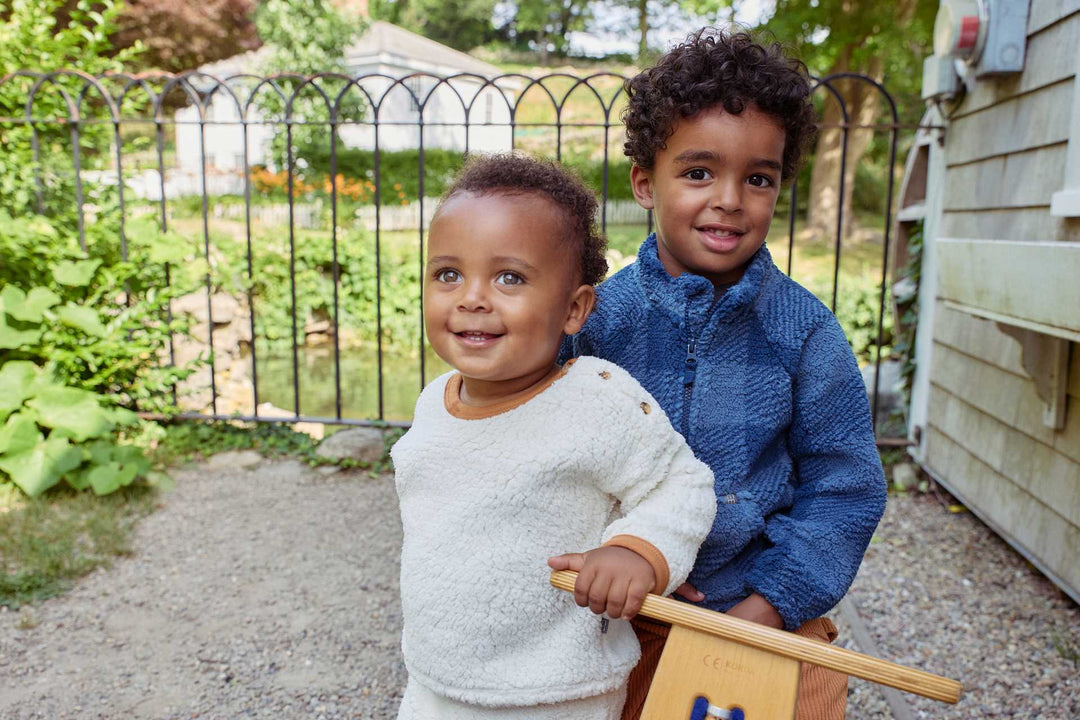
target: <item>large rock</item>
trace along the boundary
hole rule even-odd
[[[383,432],[377,428],[357,427],[344,429],[328,437],[320,443],[316,451],[317,455],[336,460],[347,458],[366,463],[376,463],[382,458],[384,451]]]
[[[207,322],[209,317],[205,292],[195,292],[176,299],[172,302],[172,310],[174,314],[189,314],[201,323]],[[229,323],[240,313],[241,308],[239,302],[231,296],[223,293],[217,293],[212,296],[209,310],[213,315],[214,325]]]

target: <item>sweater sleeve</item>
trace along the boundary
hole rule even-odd
[[[776,513],[767,520],[765,530],[772,547],[759,554],[747,577],[748,590],[760,593],[779,611],[789,631],[835,607],[850,586],[885,506],[886,486],[871,424],[867,396],[857,364],[838,323],[831,316],[811,333],[802,348],[793,382],[793,412],[789,435],[789,447],[794,465],[794,494],[792,506],[786,513]]]
[[[666,596],[683,583],[694,563],[698,549],[711,527],[716,508],[712,471],[695,457],[683,438],[671,426],[659,404],[627,374],[613,366],[611,372],[620,374],[618,392],[610,393],[605,422],[611,429],[611,442],[600,454],[598,481],[601,488],[619,500],[620,514],[603,532],[602,542],[630,548],[643,555],[657,569],[658,580],[664,581],[662,570],[665,562],[667,569],[666,583],[653,591]]]

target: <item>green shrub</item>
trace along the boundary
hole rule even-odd
[[[881,284],[852,277],[842,286],[837,296],[836,316],[860,364],[872,363],[876,359],[878,312],[880,300]],[[893,326],[892,313],[888,312],[890,300],[887,292],[885,300],[886,310],[883,321],[881,355],[883,359],[889,356],[893,340]]]

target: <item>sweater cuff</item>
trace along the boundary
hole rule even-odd
[[[653,592],[660,595],[664,595],[670,578],[670,573],[668,564],[662,552],[649,542],[636,536],[624,534],[615,536],[603,543],[604,547],[612,546],[625,548],[641,556],[651,565],[655,575],[655,587]]]

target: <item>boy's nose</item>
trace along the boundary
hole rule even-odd
[[[466,282],[462,288],[462,293],[459,298],[458,309],[464,311],[484,311],[490,309],[490,302],[483,282]]]
[[[732,180],[713,183],[713,194],[711,200],[712,208],[728,213],[736,212],[741,209],[742,182]]]

